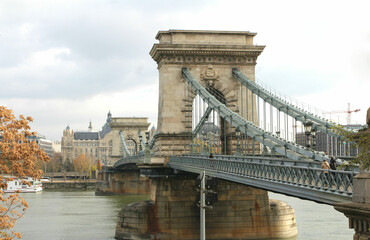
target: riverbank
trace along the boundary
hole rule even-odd
[[[64,190],[83,190],[81,191],[90,190],[95,190],[97,182],[96,180],[91,180],[89,181],[57,181],[43,182],[43,190],[46,191],[52,191],[59,190],[57,191]]]

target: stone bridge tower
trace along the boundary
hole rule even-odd
[[[185,107],[191,105],[196,94],[190,90],[190,94],[185,91],[187,82],[182,77],[182,68],[186,67],[197,80],[205,87],[211,87],[223,96],[228,107],[250,121],[256,122],[256,117],[252,115],[252,94],[243,87],[232,75],[232,68],[238,68],[248,77],[254,81],[257,58],[265,47],[252,44],[255,33],[240,31],[204,31],[170,30],[168,31],[159,31],[156,38],[160,42],[155,44],[150,52],[151,57],[158,63],[159,79],[158,133],[160,133],[156,141],[155,150],[156,155],[164,156],[179,155],[185,152],[185,145],[191,143],[185,138],[192,130],[192,121],[188,116],[192,114],[191,108]],[[249,102],[245,97],[248,96]]]
[[[256,118],[252,115],[251,101],[246,101],[246,91],[232,75],[232,68],[238,68],[253,81],[256,62],[264,47],[253,45],[253,37],[257,34],[248,32],[202,31],[169,30],[159,32],[156,37],[160,42],[154,45],[150,54],[158,64],[159,76],[159,92],[158,125],[154,152],[157,156],[151,158],[151,163],[157,163],[161,160],[167,160],[168,156],[179,155],[186,152],[186,145],[190,143],[188,137],[192,130],[193,124],[192,113],[193,101],[196,95],[182,76],[182,68],[186,67],[197,80],[211,92],[215,92],[226,105],[234,111],[251,121],[256,122]],[[182,239],[199,239],[199,210],[196,198],[197,193],[195,175],[188,173],[180,173],[172,176],[168,171],[158,175],[155,171],[150,181],[151,200],[127,205],[119,214],[115,237],[119,239]],[[267,191],[219,179],[217,186],[218,199],[212,210],[208,209],[206,213],[206,231],[207,239],[279,239],[291,237],[297,235],[294,212],[287,204],[276,201],[269,201]],[[148,170],[151,165],[141,165],[143,170]],[[221,119],[220,123],[227,129],[228,125]],[[235,141],[225,140],[233,147]],[[232,136],[232,131],[230,127],[227,131]],[[248,97],[253,98],[250,93]]]
[[[150,123],[148,123],[148,118],[144,117],[128,117],[124,118],[112,118],[112,121],[110,122],[110,126],[112,129],[112,143],[113,147],[111,157],[115,162],[119,160],[123,156],[122,149],[122,145],[120,137],[120,133],[122,132],[128,149],[132,154],[136,155],[140,148],[139,146],[140,142],[139,137],[139,131],[141,131],[144,138],[145,138],[145,133],[148,129]],[[111,143],[106,143],[109,144]]]

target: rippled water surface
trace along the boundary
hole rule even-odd
[[[86,239],[114,239],[115,229],[118,211],[129,203],[148,199],[148,196],[139,196],[135,195],[121,196],[95,196],[94,191],[70,192],[52,192],[42,191],[44,192],[33,194],[23,194],[23,196],[29,204],[29,208],[24,217],[17,222],[16,229],[20,232],[25,240],[31,239],[39,240]]]
[[[293,209],[294,207],[298,231],[298,240],[319,240],[323,239],[328,240],[352,240],[353,238],[354,230],[348,228],[348,219],[341,213],[337,211],[331,206],[323,204],[319,204],[314,202],[286,196],[269,192],[269,197],[273,199],[277,199],[288,203]]]
[[[95,196],[94,192],[90,191],[80,192],[49,192],[45,191],[37,194],[22,194],[29,204],[29,208],[24,217],[17,222],[15,229],[20,232],[25,240],[51,240],[74,239],[94,240],[103,239],[114,239],[116,221],[116,217],[120,209],[129,203],[148,199],[148,196],[139,196],[135,195],[121,196]],[[278,199],[286,202],[295,209],[297,225],[299,234],[296,239],[301,240],[311,240],[328,239],[343,240],[352,239],[353,234],[353,230],[348,229],[348,220],[343,214],[338,212],[331,206],[319,204],[313,202],[271,193],[269,193],[270,198]]]

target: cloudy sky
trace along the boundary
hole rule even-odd
[[[107,112],[111,110],[113,117],[147,116],[156,126],[158,95],[158,73],[155,63],[148,54],[155,41],[155,35],[160,30],[178,29],[195,30],[230,30],[258,32],[254,43],[267,46],[259,59],[256,70],[257,79],[281,92],[326,111],[346,110],[349,102],[353,108],[361,108],[360,112],[352,114],[352,120],[364,123],[370,97],[370,18],[368,1],[300,1],[212,0],[160,1],[88,0],[84,1],[52,0],[0,0],[0,104],[11,108],[17,116],[21,114],[34,117],[33,129],[51,139],[60,141],[63,130],[68,124],[75,130],[87,130],[90,119],[95,130],[100,130],[105,121]]]

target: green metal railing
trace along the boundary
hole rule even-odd
[[[218,156],[214,158],[210,158],[202,156],[194,156],[188,155],[186,156],[172,156],[168,165],[172,168],[185,171],[197,173],[201,171],[206,171],[207,175],[221,178],[268,190],[325,203],[330,204],[337,202],[351,201],[353,193],[353,180],[355,173],[352,171],[323,170],[316,164],[313,165],[304,161],[285,161],[281,159],[261,158],[238,157],[234,156]]]

